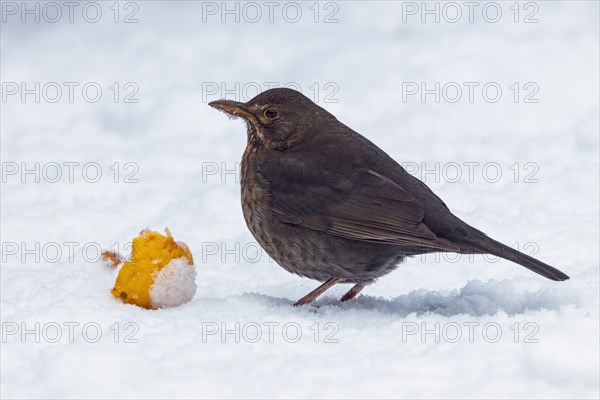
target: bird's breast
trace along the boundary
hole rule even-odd
[[[269,203],[269,198],[267,189],[263,180],[259,179],[257,168],[258,148],[249,145],[243,153],[241,165],[241,201],[243,214],[247,225],[256,240],[264,246],[269,240],[267,233],[268,227],[266,226],[269,215],[268,211]]]

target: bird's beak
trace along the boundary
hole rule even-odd
[[[232,116],[241,117],[245,119],[252,118],[253,116],[247,109],[243,103],[229,100],[219,100],[215,101],[211,101],[208,105],[224,112]]]

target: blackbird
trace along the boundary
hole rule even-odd
[[[393,270],[408,256],[437,252],[491,254],[519,264],[551,280],[562,281],[570,278],[559,270],[492,239],[455,216],[441,199],[424,183],[410,174],[375,144],[339,121],[330,113],[299,92],[284,87],[265,91],[245,103],[228,100],[213,101],[208,104],[234,117],[241,117],[247,123],[247,146],[242,156],[241,171],[241,202],[247,226],[257,241],[277,263],[290,272],[322,282],[320,286],[294,304],[308,304],[336,283],[354,283],[353,287],[340,300],[345,301],[353,298],[368,284]]]

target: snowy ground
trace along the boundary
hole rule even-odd
[[[63,15],[56,23],[56,10],[39,3],[40,22],[31,14],[22,15],[21,2],[2,2],[1,49],[2,266],[1,270],[1,397],[10,398],[380,397],[385,398],[599,398],[599,30],[597,2],[558,1],[479,3],[469,23],[469,7],[458,1],[462,17],[455,24],[456,6],[439,3],[440,23],[430,14],[421,22],[421,2],[303,2],[298,23],[294,3],[278,3],[270,23],[267,4],[226,3],[242,15],[222,14],[222,2],[139,1],[115,5],[111,2],[79,3],[69,23],[68,7],[59,2]],[[349,125],[374,141],[433,188],[459,216],[491,235],[566,271],[573,279],[562,283],[550,282],[506,260],[412,258],[347,305],[336,300],[348,287],[335,287],[312,307],[292,308],[291,304],[318,284],[287,273],[258,251],[241,215],[236,168],[245,144],[245,128],[240,121],[231,121],[205,104],[220,97],[246,98],[273,83],[293,84]],[[96,261],[99,246],[127,253],[127,242],[144,227],[169,230],[190,246],[198,266],[198,291],[193,301],[178,308],[150,311],[122,304],[110,295],[115,274]],[[423,83],[430,90],[440,83],[440,101],[409,92]],[[475,82],[472,103],[465,82]],[[96,6],[103,12],[96,23],[86,22],[95,18]],[[23,81],[32,92],[21,98]],[[501,8],[501,19],[493,24],[496,8]],[[453,103],[458,85],[463,96]],[[497,86],[503,94],[493,103]]]

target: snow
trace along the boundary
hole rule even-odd
[[[154,279],[154,283],[150,288],[150,297],[153,307],[158,308],[175,307],[189,302],[195,295],[197,288],[195,282],[196,274],[196,270],[194,266],[189,264],[187,258],[180,258],[172,260],[155,274]]]
[[[0,67],[3,86],[0,151],[2,161],[1,230],[2,235],[0,394],[3,398],[271,398],[275,397],[488,398],[600,398],[599,381],[599,52],[598,2],[572,1],[536,2],[538,23],[513,23],[512,2],[499,2],[503,18],[497,23],[486,22],[477,11],[473,24],[464,19],[455,24],[402,14],[403,2],[341,2],[319,3],[320,21],[337,7],[337,23],[313,23],[312,3],[300,3],[304,14],[298,23],[287,22],[279,15],[253,23],[201,12],[222,2],[136,2],[138,23],[113,23],[112,2],[98,2],[103,12],[99,23],[86,23],[77,7],[73,24],[64,17],[57,23],[27,21],[3,12]],[[245,126],[206,106],[209,101],[253,94],[274,82],[293,83],[348,125],[368,137],[423,180],[463,219],[492,236],[567,272],[571,281],[551,282],[505,260],[430,255],[412,258],[347,304],[337,302],[349,286],[336,285],[311,307],[294,308],[290,305],[319,284],[284,272],[258,248],[244,223],[239,202],[239,161],[245,145]],[[188,244],[195,258],[197,292],[192,301],[172,309],[147,310],[122,303],[110,294],[115,273],[97,261],[99,248],[128,254],[130,239],[145,227],[169,227],[177,239]],[[424,82],[428,89],[456,82],[464,95],[457,103],[414,95],[403,100],[403,89]],[[37,103],[31,93],[22,100],[6,82],[27,83],[26,90],[55,81],[62,89],[62,99],[52,104],[53,84]],[[485,100],[480,89],[490,81],[502,87],[502,96],[496,104]],[[100,86],[103,94],[97,103],[85,101],[80,88],[91,82]],[[64,82],[78,82],[71,103]],[[479,82],[470,103],[465,82]],[[120,3],[120,20],[134,10]],[[534,10],[520,3],[520,20]],[[534,104],[522,101],[537,87]],[[518,82],[519,102],[514,101],[513,83]],[[138,103],[122,102],[130,94]],[[453,180],[454,163],[461,177]]]

